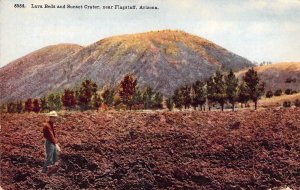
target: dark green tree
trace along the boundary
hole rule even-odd
[[[55,99],[56,95],[52,93],[52,95],[51,93],[48,97],[49,111],[51,111],[55,110]]]
[[[255,109],[257,109],[257,105],[258,101],[263,94],[264,94],[265,84],[261,82],[260,81],[260,80],[257,73],[254,69],[253,67],[246,72],[244,77],[243,78],[244,83],[245,81],[246,87],[247,89],[251,100],[255,103]]]
[[[184,97],[182,92],[179,87],[178,90],[177,88],[174,92],[174,96],[173,94],[172,99],[174,103],[176,108],[180,110],[182,110],[182,108],[184,104]]]
[[[22,113],[23,111],[23,102],[22,101],[18,101],[16,107],[17,114],[18,113]]]
[[[102,101],[101,97],[97,92],[93,97],[93,99],[92,99],[94,110],[95,108],[98,112],[100,107],[101,106],[102,102]]]
[[[141,88],[136,87],[135,93],[133,99],[135,105],[143,105],[143,95],[140,89]]]
[[[55,110],[57,111],[61,110],[62,106],[61,98],[61,94],[57,93],[55,97],[55,106],[56,104]]]
[[[215,101],[216,101],[220,104],[222,112],[224,109],[224,105],[226,102],[227,98],[226,89],[226,85],[225,83],[223,74],[219,71],[216,71],[216,73],[214,77],[215,89]]]
[[[203,109],[203,105],[205,104],[206,100],[206,94],[205,83],[200,81],[196,81],[192,86],[192,106],[196,109],[199,105],[202,112]]]
[[[238,96],[238,78],[236,78],[232,70],[231,69],[228,75],[227,75],[225,79],[226,87],[226,92],[228,101],[232,104],[232,109],[234,112],[235,104],[236,100],[237,102]]]
[[[216,102],[216,85],[213,77],[211,77],[207,80],[206,84],[207,94],[208,106],[209,110],[211,110],[211,106]]]
[[[83,81],[79,90],[78,99],[78,105],[79,105],[81,110],[87,110],[91,108],[92,106],[92,97],[96,94],[97,90],[97,84],[91,80],[90,80],[86,79],[88,80]]]
[[[35,113],[39,113],[40,111],[40,107],[39,100],[38,99],[34,99],[33,104],[33,109],[32,109]]]
[[[181,93],[182,91],[183,99],[183,104],[185,109],[189,109],[191,105],[192,100],[191,97],[191,87],[188,85],[184,85],[184,86],[180,88]]]
[[[13,102],[11,102],[7,104],[7,109],[8,113],[17,113],[17,104]]]
[[[76,105],[76,99],[74,91],[69,89],[65,89],[61,99],[62,99],[63,107],[64,105],[66,109],[69,110],[74,109]]]
[[[27,112],[31,112],[33,110],[32,99],[31,100],[30,98],[26,100],[25,105],[25,106],[24,110]]]
[[[53,93],[49,95],[47,99],[48,99],[49,111],[53,111],[53,110],[57,111],[61,110],[62,105],[61,98],[60,94],[59,93],[55,94]]]
[[[145,109],[149,109],[153,107],[153,105],[155,93],[152,88],[148,86],[148,88],[147,86],[142,94],[142,98],[144,103],[144,107]]]
[[[133,99],[134,97],[135,92],[137,84],[137,80],[133,75],[129,74],[127,74],[120,83],[119,86],[119,95],[122,103],[125,104],[131,111],[132,106],[134,103]]]
[[[111,87],[107,87],[102,94],[103,102],[106,105],[110,107],[112,107],[114,103],[115,90]]]
[[[40,104],[41,102],[40,108],[41,106],[41,112],[48,112],[49,111],[49,107],[47,98],[46,97],[42,97],[41,99],[40,97]]]
[[[245,104],[250,100],[250,96],[246,86],[245,82],[241,82],[238,89],[238,101],[241,103],[241,107],[243,107],[243,104],[247,105]]]
[[[172,111],[174,107],[173,99],[170,97],[171,98],[167,98],[166,101],[166,106],[170,112],[171,111]]]
[[[154,96],[154,101],[153,105],[154,103],[154,108],[157,109],[162,109],[163,107],[163,96],[160,92],[156,92]]]

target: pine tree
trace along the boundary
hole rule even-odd
[[[97,90],[97,84],[90,80],[86,80],[84,81],[83,81],[79,90],[78,99],[78,103],[82,111],[83,110],[87,110],[91,108],[91,104],[92,96],[96,94]]]
[[[257,109],[257,103],[260,98],[264,93],[265,84],[260,82],[260,80],[257,73],[254,69],[253,67],[246,72],[244,78],[243,76],[243,81],[245,82],[247,89],[249,95],[251,100],[255,103],[255,109]]]
[[[65,89],[61,99],[62,99],[62,102],[65,107],[69,110],[74,109],[74,108],[76,105],[76,99],[74,91],[69,89]]]
[[[58,92],[55,97],[55,110],[57,111],[61,110],[62,107],[61,96]]]
[[[241,108],[242,106],[243,102],[245,104],[249,101],[250,97],[249,93],[246,86],[245,82],[243,82],[239,85],[238,90],[238,100],[241,104]]]
[[[160,92],[156,92],[154,96],[154,108],[157,109],[162,109],[163,107],[163,96]]]
[[[178,90],[177,88],[174,92],[174,96],[173,94],[172,99],[174,103],[176,108],[180,110],[182,110],[182,109],[184,102],[184,97],[181,90],[180,89],[179,87]]]
[[[38,99],[34,99],[33,104],[33,109],[32,109],[35,113],[39,113],[40,111],[40,107]]]
[[[41,107],[41,112],[48,112],[49,110],[48,102],[46,97],[42,97],[41,99],[40,97]]]
[[[206,99],[206,94],[205,83],[200,81],[196,81],[192,86],[192,106],[196,109],[199,105],[201,109],[202,112],[203,108],[204,103],[205,105]]]
[[[133,103],[133,99],[135,92],[137,83],[137,79],[132,75],[131,74],[127,74],[120,83],[119,86],[119,95],[122,102],[124,104],[131,110],[132,106],[134,102]]]
[[[94,110],[95,108],[98,112],[100,107],[102,103],[102,101],[101,96],[97,93],[93,96],[93,99],[92,102],[93,100],[93,104]]]
[[[146,87],[146,88],[143,93],[142,98],[144,103],[144,107],[145,109],[149,109],[153,107],[153,102],[155,101],[153,101],[155,93],[151,87]]]
[[[182,91],[183,99],[183,104],[185,109],[189,109],[191,104],[191,87],[189,85],[185,85],[179,89]]]
[[[30,99],[27,99],[26,103],[25,101],[25,109],[24,110],[28,112],[31,112],[33,108],[32,101],[32,99],[28,98]]]
[[[114,102],[115,90],[110,87],[107,87],[106,91],[105,89],[104,92],[102,94],[103,102],[104,104],[110,107],[112,107]]]
[[[138,106],[143,105],[143,95],[139,87],[136,87],[135,93],[133,99],[135,105],[140,105]]]
[[[221,109],[223,112],[224,108],[224,104],[225,104],[227,99],[226,90],[226,85],[225,83],[223,74],[219,71],[217,71],[214,77],[215,87],[216,92],[215,95],[215,100],[221,105]]]
[[[216,101],[216,85],[213,77],[211,77],[207,80],[206,85],[207,89],[207,93],[208,105],[210,111],[211,109],[211,105],[215,103]]]
[[[18,101],[16,107],[16,109],[18,113],[22,113],[23,111],[23,102],[22,101]]]
[[[172,98],[168,98],[167,100],[166,98],[166,105],[170,112],[171,111],[172,111],[174,107],[173,99]]]
[[[57,111],[61,110],[62,105],[61,98],[60,94],[50,94],[48,97],[49,111],[53,111],[53,110]]]
[[[51,111],[55,110],[55,94],[51,94],[48,96],[49,110],[50,111]]]
[[[238,78],[236,78],[232,70],[231,69],[225,80],[226,86],[226,92],[228,100],[232,105],[232,111],[234,111],[235,105],[235,103],[238,97]]]
[[[8,113],[16,113],[17,111],[16,107],[17,109],[17,104],[13,102],[11,102],[7,104],[7,109]]]

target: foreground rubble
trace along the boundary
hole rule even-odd
[[[11,189],[124,189],[271,189],[285,187],[296,189],[300,187],[300,108],[290,109],[250,111],[224,112],[215,111],[209,112],[192,111],[180,112],[144,112],[64,113],[60,118],[57,134],[62,151],[61,156],[61,166],[55,175],[50,176],[40,173],[44,159],[42,124],[47,118],[41,114],[1,114],[1,187],[6,190]]]

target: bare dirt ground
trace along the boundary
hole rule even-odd
[[[206,112],[195,111],[177,112],[115,112],[93,113],[65,113],[61,117],[57,131],[58,139],[62,149],[61,158],[61,166],[55,175],[50,176],[40,173],[44,159],[44,150],[41,124],[47,119],[43,114],[1,114],[1,187],[6,190],[13,189],[127,189],[264,189],[288,186],[293,189],[300,189],[300,108],[289,109],[252,111],[222,112],[218,111]]]

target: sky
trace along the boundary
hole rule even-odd
[[[300,61],[300,0],[180,0],[61,0],[0,0],[0,67],[4,66],[10,62],[27,54],[46,46],[63,43],[71,43],[86,46],[97,41],[110,36],[168,29],[179,30],[207,39],[231,51],[252,61],[260,62],[265,61],[277,62],[294,61]],[[76,9],[43,9],[31,8],[31,4],[44,5],[44,3],[58,5],[97,5],[101,7],[111,5],[138,5],[157,6],[159,10],[130,10]],[[14,8],[14,4],[24,4],[27,8]]]

